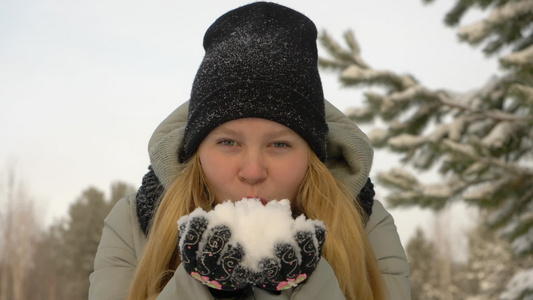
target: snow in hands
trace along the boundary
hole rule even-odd
[[[266,204],[255,198],[245,198],[235,203],[228,201],[217,205],[209,213],[200,208],[178,220],[180,254],[186,270],[192,277],[214,289],[231,290],[241,289],[249,284],[272,290],[281,290],[294,287],[306,280],[316,267],[321,256],[321,250],[325,240],[326,227],[321,221],[308,219],[303,215],[293,219],[289,200],[271,201]]]

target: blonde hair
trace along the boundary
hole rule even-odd
[[[312,151],[309,151],[309,167],[307,173],[302,182],[297,198],[295,209],[303,212],[308,218],[322,220],[328,229],[322,255],[332,267],[342,290],[346,298],[351,300],[360,299],[379,300],[386,299],[384,285],[375,255],[366,234],[363,222],[363,210],[345,186],[331,174],[327,168]]]
[[[322,255],[332,267],[342,290],[347,299],[353,300],[357,299],[380,300],[386,299],[384,285],[374,253],[365,232],[361,210],[348,191],[329,171],[313,152],[309,149],[309,167],[300,187],[294,209],[305,214],[309,218],[322,220],[328,229]],[[155,299],[172,276],[180,261],[177,245],[178,230],[176,221],[182,216],[191,213],[197,206],[207,210],[213,208],[214,196],[210,191],[197,154],[194,155],[185,167],[183,172],[165,193],[154,216],[146,246],[131,286],[128,299],[133,300]]]

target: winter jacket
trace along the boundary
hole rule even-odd
[[[105,300],[126,299],[132,279],[146,243],[145,222],[146,203],[131,195],[119,201],[107,217],[94,264],[94,271],[90,276],[89,300]],[[373,152],[366,137],[352,121],[330,104],[326,102],[326,116],[330,132],[328,136],[328,160],[326,164],[334,176],[340,179],[356,196],[364,185],[370,170]],[[375,253],[391,299],[410,300],[409,266],[392,217],[385,209],[379,201],[375,200],[372,209],[372,213],[366,225],[366,231]],[[179,173],[181,166],[177,160],[177,155],[186,122],[188,102],[177,109],[159,125],[150,140],[149,151],[152,168],[163,187],[167,188]],[[331,266],[325,259],[321,259],[319,264],[306,283],[277,295],[255,288],[249,299],[267,300],[282,299],[304,300],[311,299],[345,299]],[[214,299],[205,286],[188,275],[181,264],[158,298],[164,300],[169,299]]]

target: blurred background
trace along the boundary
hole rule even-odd
[[[277,2],[300,11],[312,19],[319,30],[320,69],[326,98],[360,125],[376,146],[372,175],[377,195],[393,215],[413,270],[413,299],[533,299],[532,243],[533,237],[532,171],[532,134],[533,4],[529,1],[381,0],[281,1]],[[121,196],[136,191],[149,164],[147,145],[153,130],[172,110],[188,99],[193,79],[203,56],[202,35],[218,16],[249,1],[156,1],[2,0],[0,8],[0,299],[85,299],[94,256],[105,215]]]

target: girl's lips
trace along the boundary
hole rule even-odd
[[[260,197],[252,196],[248,196],[245,198],[254,199],[258,199],[263,205],[264,207],[268,202],[268,200],[264,198]]]

